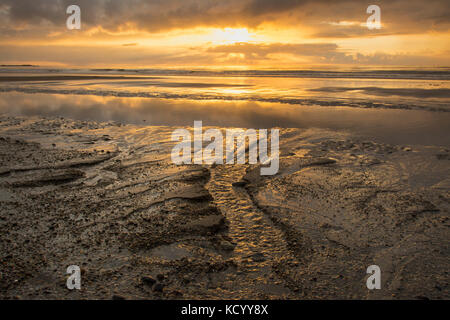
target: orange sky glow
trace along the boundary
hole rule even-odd
[[[367,3],[354,1],[328,1],[266,0],[220,1],[188,0],[148,1],[138,0],[126,1],[104,0],[78,1],[81,11],[82,30],[67,30],[65,22],[68,16],[65,11],[70,1],[25,0],[21,1],[3,0],[0,4],[0,64],[24,64],[103,67],[166,68],[201,67],[210,68],[287,68],[358,66],[382,66],[441,67],[450,65],[450,6],[447,0],[374,1],[381,9],[381,30],[369,30],[365,23],[369,16],[366,12]]]

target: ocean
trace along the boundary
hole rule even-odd
[[[401,68],[394,69],[302,70],[202,70],[142,69],[78,69],[25,66],[0,66],[0,113],[16,116],[31,116],[66,117],[78,120],[112,121],[142,125],[192,126],[194,120],[202,120],[205,126],[260,128],[280,127],[285,128],[321,128],[347,130],[392,143],[427,144],[450,146],[450,68],[421,69]]]

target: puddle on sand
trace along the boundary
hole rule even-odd
[[[167,260],[178,260],[187,257],[191,257],[192,255],[187,249],[176,243],[172,243],[174,244],[164,245],[155,248],[150,251],[150,256],[153,257],[162,259]]]
[[[246,166],[217,166],[211,172],[211,178],[207,185],[208,190],[214,198],[215,203],[229,222],[229,236],[236,245],[231,257],[237,265],[237,272],[227,276],[225,282],[232,283],[239,283],[240,288],[245,288],[247,297],[266,297],[279,298],[291,294],[290,289],[284,285],[279,277],[274,271],[274,266],[278,264],[291,263],[296,261],[288,249],[281,231],[273,225],[271,221],[255,206],[246,192],[232,186],[233,182],[241,181],[246,171]]]
[[[0,188],[0,202],[14,202],[16,199],[14,195],[6,189]]]

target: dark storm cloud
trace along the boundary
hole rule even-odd
[[[64,24],[67,17],[66,12],[67,7],[72,4],[76,4],[89,10],[83,10],[83,21],[87,23],[97,23],[96,15],[97,11],[102,11],[105,1],[85,0],[78,0],[74,1],[68,0],[2,0],[0,6],[7,13],[6,15],[8,19],[7,23],[14,25],[31,24],[38,24],[42,22],[49,22],[53,24]]]
[[[268,14],[272,14],[276,13],[285,12],[289,10],[293,10],[312,1],[302,0],[280,0],[276,1],[270,0],[252,0],[245,6],[244,10],[248,15],[253,16],[258,16]]]
[[[450,0],[389,0],[368,2],[344,0],[339,1],[321,0],[240,0],[221,1],[203,0],[58,0],[2,0],[0,4],[1,28],[6,32],[14,30],[17,26],[31,25],[37,26],[47,23],[63,27],[66,19],[65,9],[71,4],[78,4],[82,10],[83,26],[102,26],[105,30],[115,31],[133,27],[150,32],[159,32],[174,29],[208,26],[213,27],[256,27],[266,22],[293,27],[300,26],[308,26],[316,30],[316,34],[325,37],[344,37],[365,35],[370,31],[360,26],[342,26],[332,25],[327,22],[354,21],[365,22],[368,16],[365,10],[369,4],[378,4],[382,10],[382,22],[386,27],[388,33],[412,33],[433,30],[448,30],[450,19]]]

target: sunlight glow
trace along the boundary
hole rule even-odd
[[[222,29],[218,29],[213,31],[211,35],[213,43],[222,44],[231,44],[239,42],[247,42],[252,40],[252,36],[246,28],[226,28]]]

